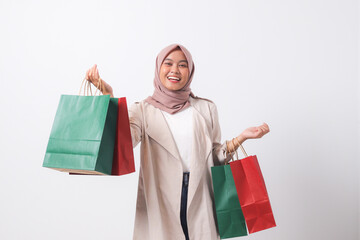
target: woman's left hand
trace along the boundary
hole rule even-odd
[[[251,127],[246,129],[241,133],[239,137],[240,137],[244,140],[249,139],[253,139],[260,138],[266,134],[270,131],[269,126],[265,123],[263,123],[263,124],[257,127]]]

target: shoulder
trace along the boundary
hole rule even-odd
[[[134,102],[131,106],[131,108],[139,108],[143,109],[144,108],[148,108],[149,106],[153,106],[147,102],[146,99],[142,99],[144,100]]]
[[[204,98],[196,97],[195,98],[191,97],[190,98],[189,100],[192,106],[201,112],[205,112],[209,111],[211,113],[215,111],[217,111],[217,109],[216,105],[212,100]]]
[[[148,102],[147,102],[145,98],[144,100],[136,102],[133,103],[130,108],[130,112],[131,112],[134,114],[140,115],[146,118],[150,116],[153,116],[158,110],[158,108],[157,108]]]
[[[144,106],[145,102],[144,100],[141,101],[132,103],[129,109],[129,113],[130,117],[133,116],[139,116],[143,115],[144,110]]]
[[[209,100],[210,99],[196,97],[194,98],[191,97],[190,100],[191,105],[196,109],[205,120],[208,126],[212,128],[214,128],[218,118],[218,113],[216,105],[213,101]]]

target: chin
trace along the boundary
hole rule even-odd
[[[177,91],[183,88],[183,84],[182,86],[176,85],[175,86],[171,84],[170,85],[166,84],[165,85],[163,84],[164,85],[166,89],[173,91]]]
[[[181,88],[167,87],[166,86],[167,89],[173,91],[177,91],[181,89]]]

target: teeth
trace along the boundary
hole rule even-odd
[[[174,77],[168,77],[168,79],[171,79],[179,81],[181,79]]]

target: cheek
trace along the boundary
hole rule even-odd
[[[166,69],[160,69],[160,75],[159,73],[160,77],[159,75],[161,81],[164,81],[166,79],[167,73]]]
[[[188,81],[189,77],[189,71],[188,70],[184,70],[182,73],[183,76],[186,76],[182,78],[186,79],[186,83]]]
[[[168,70],[166,68],[162,66],[160,69],[160,73],[163,74]]]

